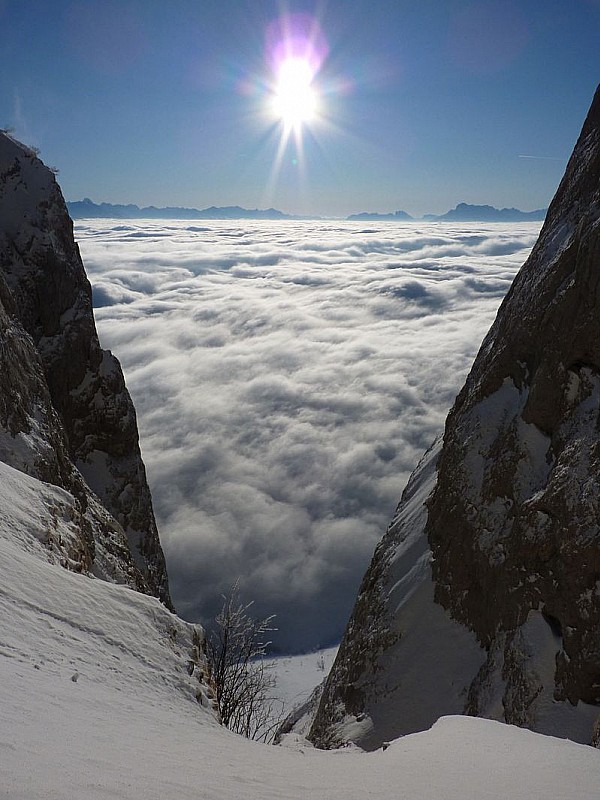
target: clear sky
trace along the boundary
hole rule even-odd
[[[13,127],[18,138],[39,147],[45,162],[60,168],[59,179],[67,199],[204,207],[210,205],[273,206],[287,212],[341,216],[364,210],[390,211],[403,209],[415,215],[444,212],[461,201],[531,209],[547,206],[560,179],[600,77],[600,0],[315,0],[308,2],[245,0],[0,0],[0,126]],[[278,39],[296,33],[292,50],[308,32],[312,83],[319,109],[314,118],[290,131],[273,112]]]

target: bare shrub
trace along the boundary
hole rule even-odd
[[[266,661],[265,656],[270,642],[268,638],[270,632],[277,629],[272,627],[274,615],[259,620],[252,618],[249,612],[252,602],[245,605],[240,601],[237,582],[230,594],[224,597],[223,607],[215,619],[216,625],[207,638],[207,651],[212,670],[212,677],[215,684],[217,704],[223,724],[231,730],[248,738],[270,743],[284,715],[284,703],[273,695],[276,683],[273,672],[273,662]]]

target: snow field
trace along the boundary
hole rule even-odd
[[[121,586],[71,573],[47,561],[32,520],[42,518],[54,493],[64,501],[65,494],[0,464],[3,491],[0,536],[0,797],[10,800],[200,800],[274,799],[363,800],[367,798],[424,798],[442,800],[509,798],[516,800],[589,800],[597,796],[600,779],[600,753],[594,749],[481,719],[444,717],[428,731],[399,739],[384,751],[369,753],[350,748],[332,752],[316,751],[298,737],[288,737],[284,747],[272,747],[245,740],[219,727],[210,709],[210,688],[196,679],[202,659],[190,677],[187,667],[193,644],[193,629],[162,607],[158,601]],[[288,663],[288,686],[300,686],[302,669],[318,673],[318,655],[310,654]],[[28,504],[19,503],[19,494],[27,491]]]

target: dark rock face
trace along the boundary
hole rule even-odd
[[[140,454],[135,413],[119,364],[111,353],[100,348],[92,312],[91,288],[86,276],[62,195],[53,175],[31,150],[0,133],[0,296],[3,306],[4,341],[10,342],[5,359],[8,372],[15,379],[5,383],[0,401],[0,423],[4,429],[4,461],[67,490],[77,497],[83,514],[89,504],[102,508],[96,499],[90,500],[86,483],[105,506],[108,528],[122,527],[129,542],[115,543],[123,534],[106,533],[119,554],[126,552],[127,572],[133,585],[157,596],[171,609],[165,561],[158,537],[145,470]],[[33,447],[30,430],[33,423],[41,429]]]
[[[63,425],[52,403],[40,357],[30,337],[15,316],[14,301],[0,274],[0,430],[0,461],[40,480],[66,489],[60,505],[52,504],[45,525],[47,532],[45,543],[49,560],[77,572],[88,572],[102,578],[127,584],[141,592],[148,592],[148,585],[134,562],[123,530],[90,490],[71,461]],[[58,517],[68,524],[69,534],[55,534]],[[2,513],[10,518],[11,508],[2,508]]]
[[[437,583],[436,600],[449,609],[453,617],[473,629],[484,646],[491,647],[499,630],[511,631],[524,623],[531,609],[540,609],[563,643],[557,657],[555,698],[600,703],[600,217],[600,96],[598,92],[533,252],[515,280],[482,347],[466,383],[448,417],[436,488],[430,501],[427,529],[434,556],[433,575]]]
[[[425,728],[443,713],[465,713],[489,717],[590,744],[600,701],[600,86],[537,242],[504,301],[448,418],[439,458],[430,455],[429,479],[421,468],[412,476],[395,518],[369,568],[312,729],[311,737],[319,746],[334,746],[349,738],[370,749],[395,736]],[[392,636],[383,651],[369,651],[369,640],[382,641],[384,635]]]
[[[4,435],[0,437],[0,460],[28,473],[33,469],[40,479],[60,485],[86,502],[83,482],[71,463],[61,423],[52,405],[40,358],[31,340],[16,318],[14,300],[1,274],[0,276],[0,367],[2,378],[0,385],[0,428]]]

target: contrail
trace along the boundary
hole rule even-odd
[[[541,160],[547,160],[562,161],[563,159],[558,157],[542,156],[530,155],[518,154],[518,158],[532,159]]]

